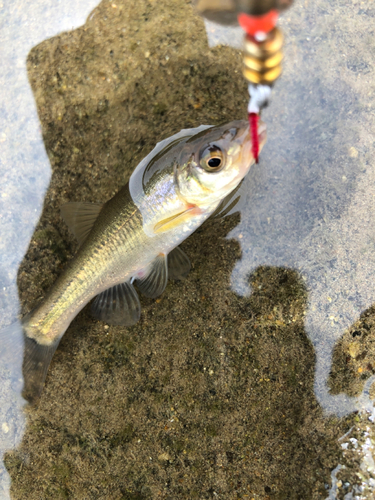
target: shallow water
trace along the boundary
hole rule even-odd
[[[371,460],[372,423],[365,411],[355,416],[352,411],[372,408],[370,383],[375,372],[373,286],[374,251],[373,106],[373,11],[360,2],[300,2],[282,16],[281,24],[286,36],[284,75],[275,88],[272,103],[264,114],[269,138],[259,165],[254,166],[246,180],[249,196],[241,215],[206,224],[182,246],[194,264],[186,282],[170,284],[159,301],[144,300],[141,323],[132,328],[106,327],[83,311],[71,325],[54,357],[40,405],[21,414],[22,400],[11,397],[18,389],[17,381],[2,388],[2,453],[7,451],[2,479],[4,499],[11,480],[11,498],[201,498],[370,498],[374,472]],[[47,290],[77,247],[59,218],[59,207],[64,201],[106,201],[127,181],[133,169],[158,141],[188,127],[222,122],[244,117],[247,100],[246,86],[241,76],[241,56],[233,47],[208,47],[204,24],[186,2],[166,0],[157,2],[103,2],[96,8],[88,1],[70,18],[70,4],[37,3],[30,7],[18,2],[1,10],[2,89],[1,166],[1,301],[4,325],[13,321],[19,306],[25,313]],[[14,373],[19,373],[21,360],[14,360]],[[88,17],[82,28],[70,30]]]

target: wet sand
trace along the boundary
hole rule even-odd
[[[6,465],[12,480],[12,499],[60,498],[145,500],[150,499],[325,499],[330,493],[332,471],[339,463],[347,467],[338,473],[342,483],[359,484],[357,457],[352,451],[345,459],[339,439],[355,425],[351,435],[360,439],[367,424],[365,415],[351,415],[342,419],[325,416],[313,393],[315,354],[304,327],[308,295],[303,279],[294,270],[260,265],[249,278],[254,293],[249,297],[239,297],[229,287],[231,273],[242,252],[237,241],[224,238],[239,222],[239,214],[223,220],[209,221],[181,246],[194,264],[186,281],[171,282],[158,300],[142,299],[142,320],[132,328],[108,326],[93,319],[87,307],[72,323],[55,354],[39,405],[28,410],[28,427],[20,447],[6,455]],[[53,172],[42,215],[18,275],[19,291],[24,313],[46,292],[78,247],[59,216],[59,206],[68,201],[106,201],[127,181],[136,164],[161,140],[184,128],[220,123],[245,117],[248,91],[241,75],[241,54],[228,46],[208,49],[203,21],[193,13],[190,2],[165,0],[155,1],[132,1],[100,4],[83,27],[45,41],[29,52],[28,71]],[[375,371],[374,352],[371,342],[375,315],[370,309],[336,347],[330,385],[333,393],[359,394],[366,379]],[[336,498],[344,498],[350,487],[340,486]],[[299,17],[291,12],[294,29]]]

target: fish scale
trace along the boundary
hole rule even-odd
[[[55,332],[61,333],[61,323],[65,324],[69,319],[71,306],[76,310],[78,303],[81,310],[92,297],[114,283],[105,276],[115,267],[122,269],[120,265],[115,266],[119,260],[121,264],[121,249],[125,247],[128,261],[134,261],[136,256],[130,255],[142,244],[144,239],[141,231],[142,225],[142,217],[139,211],[131,201],[128,190],[122,189],[108,205],[108,211],[99,216],[92,230],[92,238],[84,242],[76,257],[55,283],[49,293],[49,300],[45,300],[33,311],[32,316],[25,328],[30,338],[38,339],[41,332],[53,342]],[[114,224],[109,226],[107,222],[113,209],[117,216]],[[121,276],[120,272],[113,281],[120,282],[125,280],[129,271]],[[121,206],[121,213],[116,212]]]

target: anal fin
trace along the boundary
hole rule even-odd
[[[92,314],[98,319],[112,325],[132,326],[140,320],[141,308],[139,298],[134,286],[130,283],[126,282],[107,289],[96,297],[93,302],[91,308]]]
[[[167,284],[168,278],[168,273],[167,260],[166,255],[161,253],[151,262],[150,267],[145,277],[136,279],[136,284],[141,293],[147,297],[152,298],[156,298],[162,294]]]

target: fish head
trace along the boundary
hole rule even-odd
[[[187,204],[195,205],[207,210],[233,191],[246,175],[255,160],[252,151],[252,144],[248,121],[243,120],[236,120],[225,125],[217,126],[204,130],[198,134],[191,137],[187,140],[175,166],[175,177],[180,195]],[[266,125],[260,121],[258,126],[259,142],[259,152],[266,142]]]

